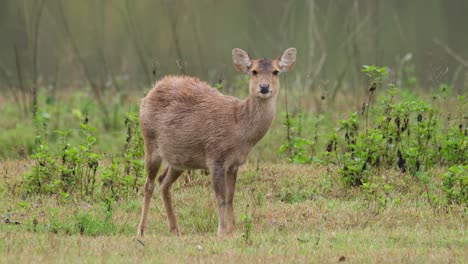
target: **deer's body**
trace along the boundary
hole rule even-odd
[[[184,76],[169,76],[162,78],[142,101],[140,111],[140,119],[145,148],[145,162],[147,174],[139,231],[139,235],[143,235],[146,225],[150,201],[154,188],[154,181],[162,161],[167,162],[167,167],[161,174],[158,179],[168,217],[170,230],[178,235],[178,230],[170,192],[171,186],[185,169],[208,169],[212,176],[219,214],[218,235],[222,235],[231,231],[234,227],[233,200],[238,167],[244,163],[251,149],[266,134],[275,116],[279,85],[278,72],[291,70],[296,60],[296,50],[292,48],[287,50],[277,60],[262,59],[253,61],[243,50],[233,49],[234,66],[240,71],[251,74],[249,89],[250,93],[246,101],[224,95],[214,88],[196,78]]]
[[[172,167],[182,170],[191,169],[209,169],[210,165],[217,162],[221,162],[227,167],[240,165],[244,163],[252,147],[265,135],[273,120],[276,108],[276,100],[266,100],[250,97],[243,101],[233,97],[223,95],[218,90],[195,78],[183,76],[167,76],[158,82],[148,95],[142,100],[140,118],[145,141],[152,141],[157,149],[158,155]]]

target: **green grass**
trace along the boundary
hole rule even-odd
[[[142,262],[155,263],[194,262],[271,262],[326,263],[343,261],[357,263],[468,263],[467,206],[466,148],[468,141],[465,117],[466,97],[451,98],[444,92],[431,98],[393,89],[360,98],[341,94],[332,102],[313,94],[289,94],[290,98],[298,98],[289,105],[289,119],[286,119],[283,101],[278,106],[278,115],[268,134],[253,150],[246,165],[240,171],[235,198],[236,228],[234,234],[221,238],[216,237],[218,215],[210,177],[198,172],[186,173],[173,186],[174,204],[182,237],[176,237],[170,234],[161,197],[157,189],[152,200],[147,233],[144,238],[136,238],[136,230],[139,220],[143,184],[142,145],[137,119],[139,94],[103,94],[111,116],[105,117],[96,102],[83,91],[53,96],[40,93],[37,123],[47,123],[47,129],[37,128],[31,118],[20,113],[12,100],[0,97],[0,186],[0,259],[5,262],[72,262],[81,263],[110,262],[115,263]],[[400,129],[403,122],[408,122],[410,128]],[[362,101],[373,106],[361,109]]]
[[[174,185],[173,192],[176,212],[182,234],[179,238],[171,235],[168,230],[164,207],[159,192],[155,191],[151,206],[147,236],[139,240],[135,236],[139,219],[141,194],[117,202],[88,204],[70,196],[25,196],[21,184],[24,172],[30,167],[30,161],[11,161],[0,162],[0,212],[3,218],[19,222],[18,225],[2,222],[0,226],[0,260],[7,262],[19,262],[124,263],[140,261],[152,263],[191,262],[195,261],[213,263],[222,261],[235,262],[305,262],[322,263],[337,262],[344,257],[347,262],[360,263],[399,263],[466,263],[468,259],[467,247],[468,243],[466,209],[465,205],[440,206],[431,202],[418,180],[393,170],[374,171],[372,176],[373,184],[392,186],[391,190],[376,188],[371,193],[342,185],[337,168],[331,166],[276,164],[267,163],[247,164],[240,172],[235,199],[237,230],[225,238],[216,238],[217,214],[214,195],[209,177],[199,173],[189,176],[185,175]],[[244,237],[245,227],[240,219],[241,214],[251,215],[253,227],[248,241]],[[446,170],[434,169],[429,172],[437,184],[441,184],[440,175]],[[373,197],[385,197],[385,204]]]

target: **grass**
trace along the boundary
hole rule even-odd
[[[47,128],[51,133],[50,137],[51,147],[55,148],[59,145],[58,135],[53,131],[60,130],[66,131],[79,129],[81,123],[86,115],[89,119],[89,124],[96,129],[95,133],[98,138],[96,148],[98,152],[111,155],[122,152],[125,144],[126,133],[125,124],[126,116],[130,113],[137,116],[139,103],[145,92],[141,91],[135,91],[125,96],[113,93],[106,93],[102,95],[109,104],[109,108],[112,112],[112,122],[113,126],[107,129],[103,125],[105,118],[96,102],[85,88],[75,90],[62,92],[58,95],[51,95],[44,91],[39,94],[39,119],[48,124]],[[14,101],[9,97],[0,95],[0,130],[0,159],[20,159],[25,158],[34,153],[36,129],[31,117],[19,111]],[[286,135],[283,124],[285,119],[284,113],[285,109],[284,102],[278,102],[277,116],[265,138],[254,148],[250,156],[251,160],[272,161],[280,161],[283,157],[275,150],[279,148],[278,142],[283,142]],[[350,108],[347,102],[351,99],[347,96],[336,100],[332,110],[325,113],[325,119],[334,121],[321,124],[319,134],[324,136],[321,140],[326,141],[329,131],[336,127],[335,121],[339,118],[345,117]],[[307,105],[308,101],[304,100],[300,105],[304,107],[303,111],[309,112],[308,117],[314,116],[313,107]],[[76,143],[78,139],[76,133],[72,133],[68,139],[68,143]],[[357,102],[353,109],[359,109],[359,102],[362,98],[354,98]],[[302,97],[312,98],[316,95],[309,94]],[[295,111],[300,111],[299,106],[291,107]],[[241,94],[238,98],[245,98],[248,94]],[[320,142],[320,147],[324,148],[325,142]],[[314,129],[306,125],[305,129]],[[288,91],[290,97],[293,91]],[[239,88],[239,92],[244,91]],[[245,89],[246,85],[241,87]]]
[[[173,187],[174,202],[182,236],[174,237],[169,233],[164,209],[159,192],[155,191],[150,212],[148,234],[140,240],[135,237],[140,211],[141,194],[117,202],[88,204],[70,196],[24,196],[20,187],[24,172],[32,165],[28,161],[8,160],[0,163],[0,211],[4,219],[20,222],[18,225],[3,221],[0,225],[0,260],[7,262],[65,262],[78,263],[178,262],[305,262],[324,263],[344,261],[356,263],[382,262],[413,263],[466,263],[468,259],[467,247],[468,243],[466,209],[465,205],[434,206],[426,196],[423,186],[415,179],[394,170],[374,170],[372,178],[374,183],[392,185],[392,189],[386,191],[378,188],[369,192],[343,186],[339,178],[338,168],[332,166],[250,163],[243,167],[240,172],[235,199],[237,229],[233,234],[223,238],[216,238],[217,214],[214,195],[209,177],[197,172],[189,180],[185,174]],[[252,217],[252,229],[249,240],[244,238],[245,226],[240,219],[243,213]],[[440,168],[429,171],[433,178],[439,179],[444,169]],[[384,203],[374,197],[384,197]]]
[[[291,111],[286,116],[283,101],[278,105],[278,115],[268,134],[253,150],[246,165],[240,171],[235,198],[236,228],[234,234],[221,238],[216,237],[218,215],[210,178],[201,172],[186,173],[173,187],[175,208],[182,236],[176,237],[169,233],[165,211],[159,192],[155,192],[151,206],[147,235],[143,238],[135,237],[140,212],[143,182],[142,143],[137,120],[139,93],[124,95],[104,94],[113,115],[107,119],[96,103],[85,91],[54,95],[40,92],[38,117],[34,121],[19,112],[14,103],[0,96],[0,130],[0,218],[0,260],[7,262],[75,262],[84,263],[107,262],[147,262],[151,263],[194,262],[280,262],[425,263],[468,263],[467,208],[468,179],[466,173],[467,124],[465,120],[466,98],[461,95],[456,99],[441,85],[442,92],[431,97],[393,88],[374,94],[375,88],[386,69],[369,65],[365,70],[372,85],[367,96],[340,95],[332,102],[322,95],[289,93],[290,98],[301,98],[287,108]]]

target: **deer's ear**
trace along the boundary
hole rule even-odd
[[[283,52],[277,59],[279,65],[282,72],[287,72],[293,69],[296,61],[296,56],[297,52],[296,48],[289,48]]]
[[[241,49],[236,48],[232,50],[232,55],[234,67],[240,72],[247,73],[249,70],[250,65],[251,67],[252,62],[249,56],[245,51]]]

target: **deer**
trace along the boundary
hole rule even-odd
[[[166,166],[158,178],[159,185],[167,215],[170,232],[176,235],[180,235],[172,202],[171,187],[184,170],[202,169],[207,170],[211,176],[218,210],[218,223],[217,236],[221,237],[232,232],[235,227],[233,203],[238,168],[245,163],[248,155],[257,142],[263,138],[269,129],[275,117],[280,85],[279,78],[280,73],[287,72],[294,68],[297,52],[295,48],[288,48],[276,59],[263,58],[254,60],[244,50],[236,48],[232,51],[233,65],[238,71],[249,75],[249,96],[244,100],[222,94],[219,90],[194,77],[168,75],[159,80],[141,101],[139,117],[144,144],[146,176],[140,222],[138,228],[138,236],[143,237],[146,228],[150,202],[155,186],[155,179],[163,161]]]

